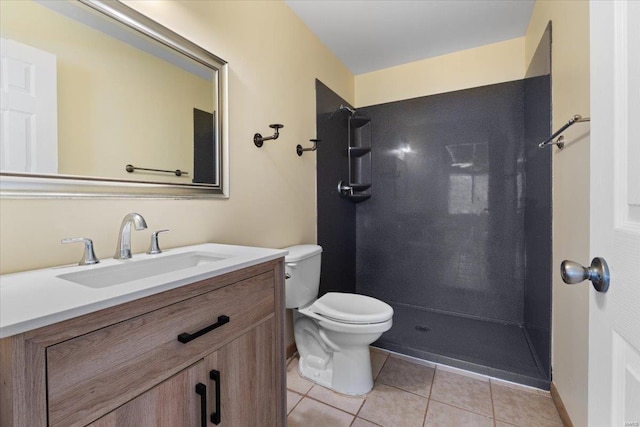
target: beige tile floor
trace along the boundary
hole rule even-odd
[[[374,389],[366,395],[359,397],[351,397],[339,394],[311,382],[299,376],[297,369],[297,356],[287,362],[287,418],[289,427],[322,427],[408,427],[465,426],[490,427],[529,426],[542,427],[563,426],[549,393],[512,384],[438,365],[435,369],[430,364],[372,349],[372,366],[375,382]]]

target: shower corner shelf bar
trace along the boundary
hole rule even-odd
[[[370,153],[371,149],[370,147],[349,147],[349,153],[350,157],[360,157]]]
[[[365,117],[354,117],[352,116],[350,120],[350,125],[351,129],[356,129],[365,126],[370,123],[370,119]]]
[[[371,197],[371,138],[370,119],[363,117],[355,117],[351,115],[348,121],[348,147],[349,177],[348,184],[344,184],[341,180],[338,184],[338,191],[341,197],[345,198],[355,203],[365,201]]]
[[[361,192],[366,190],[371,187],[371,184],[369,183],[350,183],[348,186],[352,188],[354,192]]]
[[[372,196],[370,193],[361,192],[369,188],[372,184],[352,184],[346,185],[343,181],[339,181],[337,189],[341,197],[346,198],[350,200],[355,203],[358,203],[368,199]]]

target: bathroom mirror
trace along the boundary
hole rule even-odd
[[[2,121],[0,161],[0,194],[4,197],[128,197],[202,198],[228,197],[227,65],[225,61],[118,1],[78,0],[50,1],[42,0],[0,1],[2,49]]]

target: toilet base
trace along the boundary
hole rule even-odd
[[[300,356],[298,367],[298,371],[301,376],[313,382],[342,394],[357,396],[370,392],[373,387],[373,379],[369,347],[364,347],[360,346],[357,348],[350,348],[345,352],[340,351],[332,353],[331,360],[327,363],[325,368],[320,367],[313,355]]]
[[[370,392],[373,387],[373,378],[369,345],[378,339],[383,333],[391,328],[393,320],[374,324],[352,324],[335,321],[321,317],[306,308],[302,308],[294,311],[294,335],[300,358],[298,366],[298,370],[301,376],[313,382],[343,394],[357,396]]]
[[[318,367],[316,362],[315,364],[312,356],[307,356],[306,358],[300,355],[298,366],[298,372],[300,376],[324,387],[332,389],[331,385],[333,373],[333,365],[331,360],[324,369]]]

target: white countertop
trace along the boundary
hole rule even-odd
[[[215,244],[201,244],[192,246],[169,249],[158,255],[136,254],[129,260],[106,259],[95,265],[87,266],[72,265],[42,269],[0,276],[0,338],[10,336],[155,294],[253,265],[283,257],[288,253],[287,250]],[[85,271],[148,259],[155,259],[193,251],[208,252],[222,255],[226,258],[211,264],[200,265],[111,286],[95,288],[81,285],[58,277],[63,274]]]

